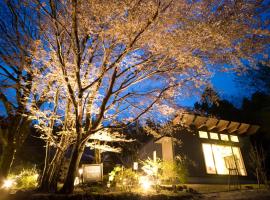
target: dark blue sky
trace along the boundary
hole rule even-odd
[[[252,89],[239,85],[235,79],[236,79],[236,75],[232,72],[218,72],[213,75],[213,76],[211,80],[212,83],[214,88],[219,94],[222,98],[226,99],[232,102],[235,106],[240,107],[242,102],[243,97],[250,97],[254,91]],[[200,100],[200,96],[199,94],[195,94],[190,97],[186,97],[178,103],[182,106],[193,107],[193,106],[195,102]],[[0,101],[0,115],[4,115],[2,114],[6,112],[5,111],[3,106]]]
[[[236,79],[236,75],[232,72],[218,72],[213,75],[211,82],[212,83],[215,90],[219,93],[220,97],[228,100],[232,102],[235,106],[240,107],[242,102],[243,97],[250,97],[254,91],[249,89],[245,87],[241,87],[237,82],[235,79]],[[187,97],[180,102],[184,106],[193,107],[193,106],[195,102],[200,100],[200,96],[198,95],[194,95],[191,97]]]

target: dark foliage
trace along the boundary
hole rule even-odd
[[[270,66],[270,60],[266,60],[266,61],[259,62],[255,68],[251,66],[246,66],[245,71],[238,76],[237,75],[236,82],[240,84],[238,85],[241,87],[245,87],[250,90],[250,89],[264,93],[270,94]]]

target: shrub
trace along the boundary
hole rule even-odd
[[[8,178],[13,180],[17,183],[12,187],[15,189],[31,189],[36,187],[38,182],[38,173],[35,167],[30,169],[24,169],[18,174],[10,174]]]
[[[108,179],[110,185],[111,183],[114,187],[116,180],[115,182],[116,177],[122,169],[121,167],[118,166],[114,167],[114,168],[109,174],[109,181]]]
[[[185,156],[176,156],[174,161],[163,161],[161,165],[162,174],[160,176],[162,182],[176,183],[175,182],[185,183],[188,175],[188,165],[194,165],[194,163]],[[165,175],[165,176],[163,175],[164,173]]]
[[[138,183],[138,180],[136,172],[135,172],[130,168],[124,168],[117,166],[109,174],[109,183],[113,186],[119,187],[124,190],[131,190],[132,187]]]
[[[157,176],[157,178],[160,174],[162,167],[162,162],[161,160],[157,158],[155,161],[150,158],[146,159],[145,161],[141,161],[142,166],[143,164],[142,170],[149,176]]]

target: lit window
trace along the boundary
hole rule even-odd
[[[231,134],[230,138],[232,142],[239,142],[238,136],[232,135]]]
[[[216,140],[220,139],[219,138],[217,133],[210,133],[210,138]]]
[[[236,162],[239,172],[240,175],[242,175],[246,176],[247,174],[244,164],[240,149],[239,147],[232,147],[233,152],[234,156],[234,158]]]
[[[216,170],[213,156],[212,151],[211,144],[202,144],[204,156],[206,168],[207,173],[210,174],[216,174]]]
[[[201,131],[199,131],[199,137],[202,138],[208,138],[208,136],[207,132]]]
[[[235,147],[220,145],[209,144],[203,143],[205,144],[202,144],[205,162],[206,168],[206,172],[209,174],[216,174],[227,175],[231,173],[239,174],[240,175],[245,176],[247,175],[244,164],[240,149],[239,147]]]
[[[227,165],[226,167],[226,163],[225,158],[232,156],[232,151],[230,146],[212,145],[213,155],[214,153],[214,158],[217,170],[217,174],[229,174],[229,171]]]
[[[225,141],[229,141],[229,139],[228,135],[224,134],[220,134],[220,136],[221,140]]]

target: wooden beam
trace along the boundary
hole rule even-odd
[[[246,134],[251,135],[257,132],[260,127],[261,126],[255,125],[251,125],[247,131]]]
[[[241,123],[238,129],[238,134],[242,134],[246,132],[247,132],[248,129],[251,125],[245,123]]]
[[[190,125],[192,124],[194,119],[195,119],[195,115],[189,114],[183,114],[183,116],[182,120],[184,124],[189,126]]]
[[[196,127],[198,129],[203,128],[201,127],[205,126],[205,121],[206,123],[207,119],[206,117],[198,116],[197,116],[194,121],[193,123]]]
[[[209,119],[205,122],[205,126],[207,127],[207,131],[208,129],[209,131],[215,128],[216,128],[217,124],[218,124],[219,120],[215,118],[207,118]]]
[[[231,121],[229,125],[227,127],[228,133],[232,133],[238,130],[238,128],[240,125],[240,123],[238,122]]]
[[[218,131],[222,131],[226,129],[227,129],[227,127],[229,123],[229,121],[225,120],[219,120],[219,121],[216,127]]]

